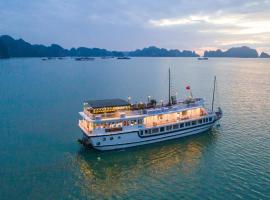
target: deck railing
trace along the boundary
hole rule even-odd
[[[132,116],[139,115],[143,114],[142,110],[138,110],[134,111],[130,110],[126,110],[128,111],[120,112],[107,113],[99,114],[92,114],[92,113],[88,111],[84,111],[85,114],[89,117],[94,120],[95,119],[99,118],[103,119],[116,118],[121,118],[121,113],[125,113],[125,116]]]
[[[172,124],[188,120],[193,120],[194,118],[194,120],[202,117],[203,116],[207,115],[205,114],[201,114],[199,115],[189,116],[177,118],[177,119],[163,121],[148,123],[145,124],[146,129],[147,128],[149,128],[159,126]]]

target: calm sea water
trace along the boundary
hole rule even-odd
[[[269,199],[270,193],[270,59],[210,59],[206,61],[199,61],[194,58],[134,58],[130,60],[104,59],[96,59],[95,61],[77,62],[71,59],[43,61],[34,59],[18,59],[0,60],[0,199],[157,199]],[[185,86],[190,85],[194,95],[204,97],[210,105],[213,77],[217,74],[217,104],[223,108],[224,116],[221,122],[221,126],[203,134],[157,144],[118,151],[100,152],[93,150],[86,150],[77,143],[77,139],[81,137],[81,133],[77,125],[78,113],[82,108],[82,100],[132,96],[133,102],[145,101],[148,95],[165,100],[167,99],[168,66],[172,71],[173,90],[180,97],[185,97]]]

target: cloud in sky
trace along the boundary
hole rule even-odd
[[[75,1],[71,0],[14,0],[8,1],[0,0],[0,34],[9,34],[17,38],[22,38],[33,43],[43,43],[48,45],[52,43],[58,43],[63,46],[69,48],[75,46],[99,47],[118,50],[128,50],[145,47],[151,45],[168,48],[189,49],[200,51],[207,49],[212,49],[219,48],[224,49],[234,46],[246,45],[270,52],[270,0],[170,0],[166,1],[146,0],[139,0],[135,1],[129,0],[116,0],[112,1],[102,0],[79,0]]]

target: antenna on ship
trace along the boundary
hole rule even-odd
[[[212,99],[212,106],[211,110],[213,111],[214,105],[215,96],[216,84],[216,76],[214,76],[214,85]]]
[[[171,81],[170,78],[171,80],[170,67],[169,69],[169,101],[168,105],[171,106]]]

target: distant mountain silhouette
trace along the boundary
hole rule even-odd
[[[142,49],[143,50],[138,49],[134,51],[129,52],[128,55],[128,56],[141,57],[198,57],[200,56],[193,51],[188,51],[186,50],[182,51],[182,52],[176,49],[172,50],[168,50],[163,48],[158,48],[154,46],[150,46],[150,47]]]
[[[224,52],[219,49],[215,51],[205,51],[204,53],[204,57],[231,57],[248,58],[257,58],[258,56],[258,55],[257,51],[246,46],[241,46],[243,47],[235,47],[231,48]]]
[[[16,40],[11,37],[7,35],[4,35],[0,37],[0,58],[17,57],[54,57],[77,56],[121,56],[125,55],[121,52],[113,51],[109,51],[104,49],[94,48],[84,48],[86,47],[73,48],[69,50],[65,49],[60,46],[56,44],[52,44],[51,46],[37,45],[32,45],[28,43],[21,39]]]
[[[260,58],[270,58],[270,55],[264,52],[263,51],[260,55]]]
[[[80,47],[79,48],[65,49],[60,46],[56,44],[52,44],[51,46],[37,45],[32,45],[28,43],[21,39],[16,40],[11,37],[7,35],[0,36],[0,58],[17,57],[59,57],[72,56],[76,57],[77,56],[88,57],[92,56],[96,57],[111,56],[121,57],[125,55],[128,56],[161,57],[196,57],[200,56],[193,51],[189,51],[185,50],[181,52],[182,51],[176,50],[169,50],[162,48],[162,49],[155,47],[150,47],[139,50],[126,52],[114,51],[109,51],[105,49]]]
[[[78,57],[99,57],[110,56],[121,57],[125,56],[140,57],[200,57],[195,51],[188,51],[186,50],[180,51],[176,49],[172,50],[168,50],[164,48],[160,48],[152,46],[145,48],[127,52],[113,51],[109,51],[105,49],[80,47],[78,48],[65,49],[55,43],[49,46],[39,45],[33,45],[21,39],[16,40],[11,37],[7,35],[2,35],[0,38],[0,58],[19,57],[63,57],[67,56]],[[245,46],[237,47],[231,48],[224,52],[220,50],[212,51],[204,51],[204,57],[229,57],[252,58],[257,58],[258,54],[256,50]],[[260,58],[269,58],[270,56],[262,51]]]
[[[6,45],[0,40],[0,58],[8,58],[9,56],[8,50]]]

